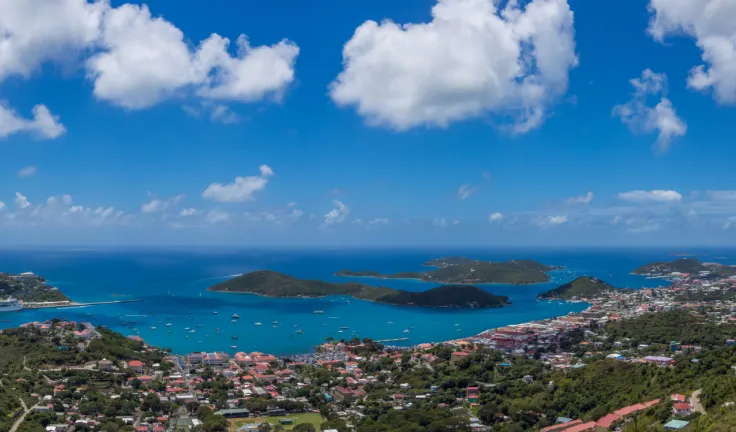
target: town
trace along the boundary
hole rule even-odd
[[[702,274],[666,274],[672,285],[653,289],[606,291],[592,298],[573,298],[591,305],[577,314],[489,330],[470,338],[406,347],[387,346],[370,340],[327,341],[308,354],[280,357],[258,352],[197,352],[178,356],[148,345],[137,336],[126,337],[87,322],[50,321],[26,323],[21,328],[4,330],[1,336],[5,422],[0,423],[0,431],[68,432],[82,430],[153,432],[221,431],[236,432],[280,430],[362,431],[447,430],[499,431],[532,430],[573,432],[578,431],[636,430],[640,427],[658,430],[703,430],[709,424],[736,420],[736,368],[735,279]]]

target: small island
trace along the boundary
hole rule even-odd
[[[69,298],[56,288],[48,285],[43,277],[29,272],[17,274],[4,273],[0,272],[0,300],[4,300],[10,297],[26,302],[57,302],[70,301]]]
[[[547,282],[550,278],[547,272],[558,268],[549,266],[530,260],[514,260],[503,262],[496,262],[476,260],[463,257],[447,257],[428,261],[423,265],[436,268],[433,270],[422,272],[404,272],[392,274],[384,274],[374,271],[361,271],[341,270],[335,273],[336,276],[355,277],[368,277],[384,279],[415,279],[430,282],[453,284],[471,284],[488,283],[521,285]]]
[[[736,267],[727,266],[717,263],[704,263],[695,258],[681,258],[670,262],[655,262],[639,267],[632,272],[633,274],[658,277],[678,276],[685,273],[698,275],[707,278],[708,276],[719,277],[728,277],[736,275]]]
[[[538,295],[538,299],[575,300],[573,299],[591,298],[618,292],[630,292],[630,290],[621,289],[617,288],[598,278],[586,276],[581,276],[572,281],[551,290]]]
[[[442,286],[421,292],[411,292],[384,287],[377,287],[356,283],[337,284],[314,280],[303,280],[273,271],[264,270],[251,272],[212,286],[207,290],[231,293],[245,293],[282,298],[311,298],[332,295],[348,295],[359,299],[400,306],[442,307],[447,308],[498,308],[509,304],[508,297],[494,295],[474,286],[464,285]]]

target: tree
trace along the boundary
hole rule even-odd
[[[312,424],[304,423],[295,426],[293,429],[294,432],[317,432],[315,428]]]

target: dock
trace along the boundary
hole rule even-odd
[[[74,302],[29,302],[23,304],[24,309],[31,309],[54,308],[65,308],[89,306],[104,305],[112,304],[131,303],[141,302],[141,300],[135,299],[129,299],[127,300],[117,300],[111,301],[91,302],[84,303]]]
[[[408,337],[404,337],[402,338],[387,339],[381,340],[376,340],[373,342],[379,343],[394,342],[410,340],[409,339]]]

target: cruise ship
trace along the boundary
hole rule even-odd
[[[9,297],[6,299],[0,299],[0,312],[6,312],[19,311],[23,309],[23,305],[14,297]]]

